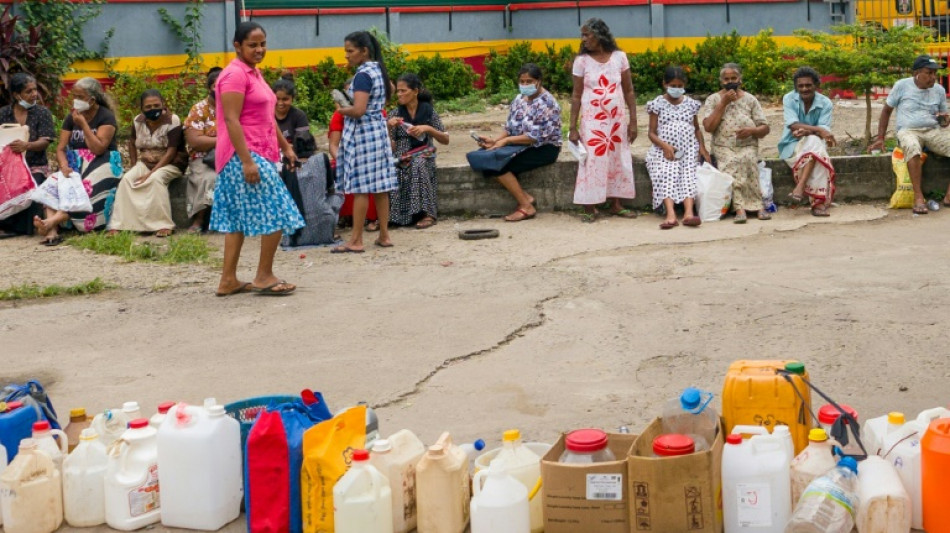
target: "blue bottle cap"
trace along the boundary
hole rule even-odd
[[[486,446],[486,442],[482,439],[478,439],[472,443],[475,450],[479,451],[483,450]]]
[[[683,409],[691,411],[695,410],[701,404],[701,392],[699,389],[692,387],[687,387],[680,396],[680,402]]]
[[[852,457],[844,457],[838,462],[838,466],[847,468],[853,472],[853,473],[857,474],[858,469],[858,465],[856,460]]]

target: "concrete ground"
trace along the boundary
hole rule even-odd
[[[0,382],[42,379],[61,413],[80,405],[94,412],[135,399],[150,411],[164,399],[196,403],[211,395],[224,402],[257,395],[295,392],[307,387],[322,391],[333,410],[364,400],[377,407],[383,435],[408,427],[429,443],[449,429],[458,443],[482,437],[495,447],[504,429],[520,428],[526,440],[553,442],[561,431],[587,426],[614,429],[623,423],[635,433],[661,412],[662,404],[690,384],[719,393],[728,364],[737,359],[798,359],[804,361],[815,383],[838,400],[853,405],[864,419],[898,409],[910,414],[947,403],[946,325],[950,322],[949,246],[950,211],[917,216],[869,204],[837,207],[829,219],[812,218],[806,210],[781,210],[773,221],[733,225],[729,220],[660,232],[658,218],[647,214],[636,220],[609,219],[587,226],[570,215],[543,213],[535,220],[511,225],[498,220],[444,220],[428,231],[396,230],[392,250],[369,247],[365,255],[330,255],[325,248],[277,255],[278,273],[301,288],[286,299],[246,295],[214,298],[218,272],[207,267],[134,264],[65,247],[44,248],[33,237],[0,241],[1,287],[27,282],[73,284],[99,276],[121,288],[93,296],[0,303]],[[499,228],[499,240],[460,241],[455,232],[476,227]],[[258,242],[250,238],[240,272],[252,276]],[[239,520],[224,531],[245,531]],[[207,237],[220,247],[222,237]]]

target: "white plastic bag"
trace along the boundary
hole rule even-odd
[[[703,163],[697,170],[697,207],[698,215],[703,222],[717,221],[727,212],[732,198],[732,186],[734,181],[733,177],[720,171],[708,163]]]
[[[60,210],[59,191],[58,182],[62,177],[62,172],[56,172],[47,177],[45,181],[32,191],[31,199],[35,202],[42,204],[54,210]]]
[[[762,205],[764,209],[771,211],[774,204],[774,190],[772,180],[772,171],[763,160],[758,163],[759,175],[759,183],[762,196]]]
[[[577,160],[581,166],[584,164],[588,155],[586,149],[583,144],[579,142],[575,143],[569,141],[567,145],[569,151]]]
[[[58,186],[60,210],[71,212],[92,212],[92,207],[90,199],[85,189],[81,176],[75,172],[71,172],[68,176],[58,180]]]

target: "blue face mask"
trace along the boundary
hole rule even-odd
[[[538,92],[538,87],[532,83],[528,85],[519,85],[520,92],[523,96],[530,97],[534,95]]]
[[[27,110],[35,106],[35,102],[33,103],[25,101],[27,100],[20,99],[18,103],[22,107]]]
[[[684,95],[686,91],[685,88],[675,87],[669,87],[665,90],[669,96],[675,99],[678,99]]]

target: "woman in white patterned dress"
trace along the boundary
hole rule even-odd
[[[584,206],[583,222],[593,222],[599,216],[596,206],[610,199],[609,211],[611,215],[634,219],[637,213],[623,207],[621,200],[635,198],[635,187],[630,145],[637,137],[636,102],[627,55],[619,49],[608,27],[601,19],[593,18],[586,21],[581,30],[582,44],[573,66],[573,92],[571,102],[570,143],[583,143],[588,154],[586,160],[579,164],[573,203]]]

